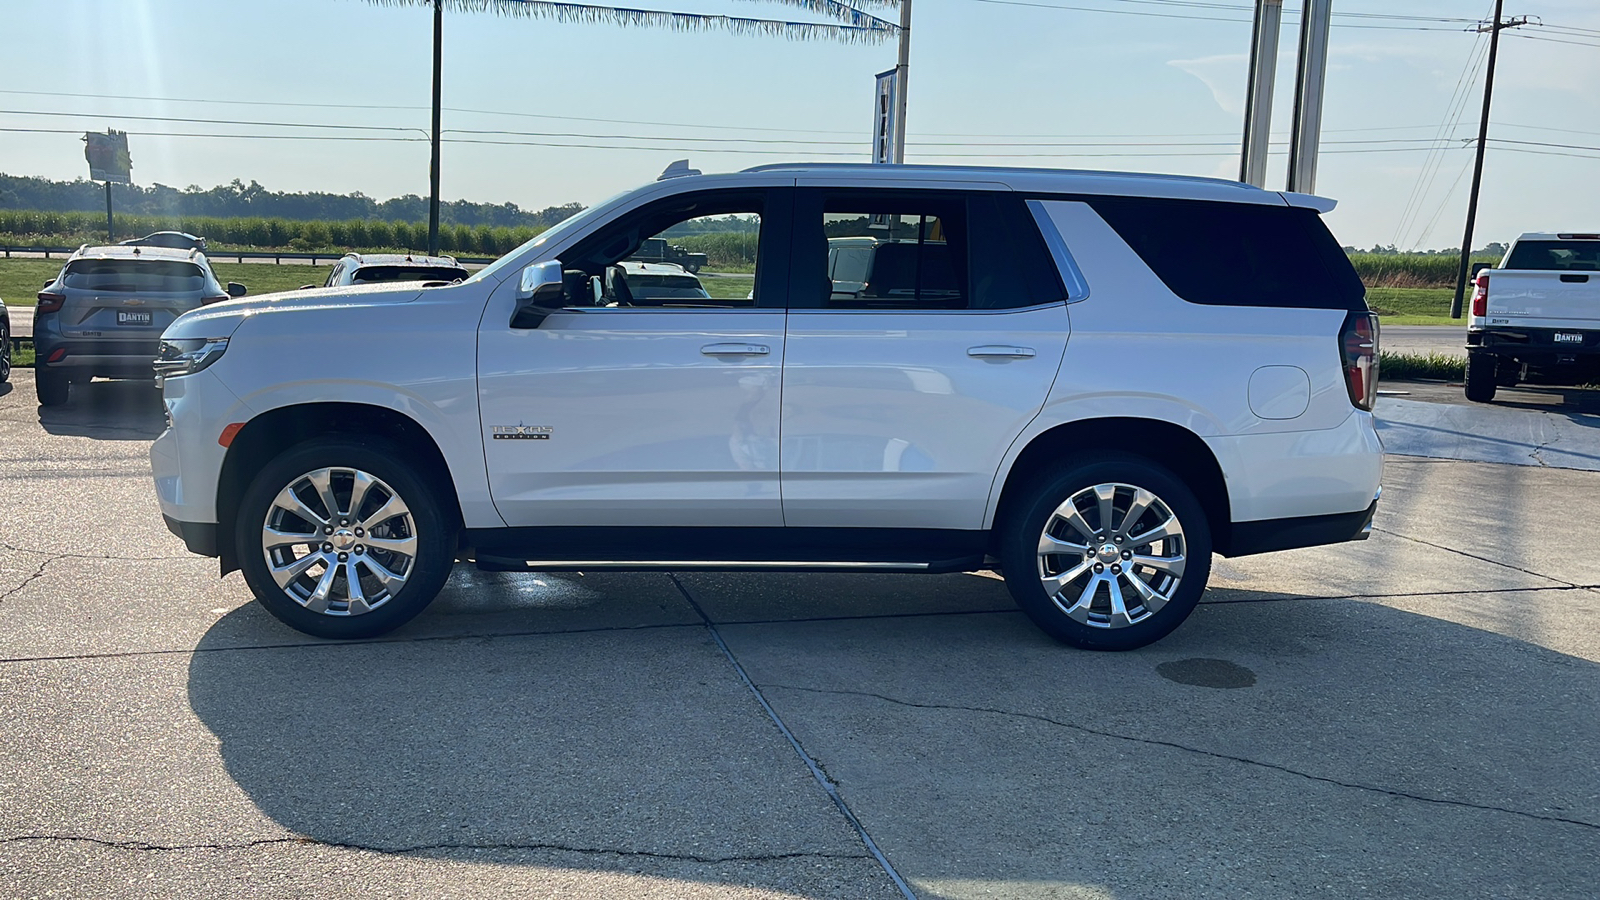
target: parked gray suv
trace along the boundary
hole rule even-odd
[[[181,314],[207,304],[246,294],[243,284],[221,285],[200,251],[155,247],[86,245],[73,253],[57,276],[40,291],[34,315],[34,337],[37,393],[40,406],[60,405],[69,399],[70,385],[97,377],[149,379],[162,332]]]

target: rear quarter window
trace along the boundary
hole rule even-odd
[[[180,261],[117,259],[113,260],[79,260],[69,264],[64,274],[64,284],[66,288],[109,293],[169,293],[200,292],[205,286],[205,272],[195,264]]]
[[[1365,290],[1351,263],[1314,210],[1296,207],[1146,198],[1087,198],[1087,202],[1125,241],[1174,294],[1191,303],[1210,305],[1365,310]]]

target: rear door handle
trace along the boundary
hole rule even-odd
[[[1008,345],[981,345],[967,348],[967,355],[977,358],[1033,358],[1036,354],[1034,348]]]
[[[705,345],[699,350],[702,354],[710,356],[752,356],[769,355],[770,346],[750,343],[723,342]]]

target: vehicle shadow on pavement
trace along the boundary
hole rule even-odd
[[[98,440],[149,441],[159,436],[166,427],[162,395],[150,381],[100,381],[72,385],[69,402],[60,406],[38,407],[39,423],[51,435],[87,437]]]
[[[1600,741],[1600,666],[1520,640],[1371,602],[1252,593],[1249,601],[1207,603],[1169,639],[1134,653],[1090,654],[1055,645],[1012,611],[763,622],[758,610],[718,630],[735,657],[919,896],[1224,896],[1272,885],[1273,895],[1590,896],[1600,877],[1600,777],[1591,754]],[[228,774],[266,816],[309,841],[426,857],[652,875],[821,896],[895,896],[874,884],[837,882],[879,871],[702,625],[661,624],[560,633],[238,648],[237,610],[215,626],[192,655],[187,688],[191,707],[217,739]],[[723,587],[753,597],[782,579],[751,575]]]

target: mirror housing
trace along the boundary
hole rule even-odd
[[[1495,263],[1483,262],[1473,262],[1471,266],[1469,277],[1469,281],[1474,280],[1483,269],[1491,269],[1495,267]]]
[[[522,270],[516,297],[516,306],[509,327],[516,329],[536,329],[551,313],[564,307],[566,303],[563,272],[559,261],[553,260],[529,265]]]
[[[243,284],[235,282],[228,282],[226,286],[226,292],[230,297],[235,298],[245,296],[247,292],[247,287]]]

